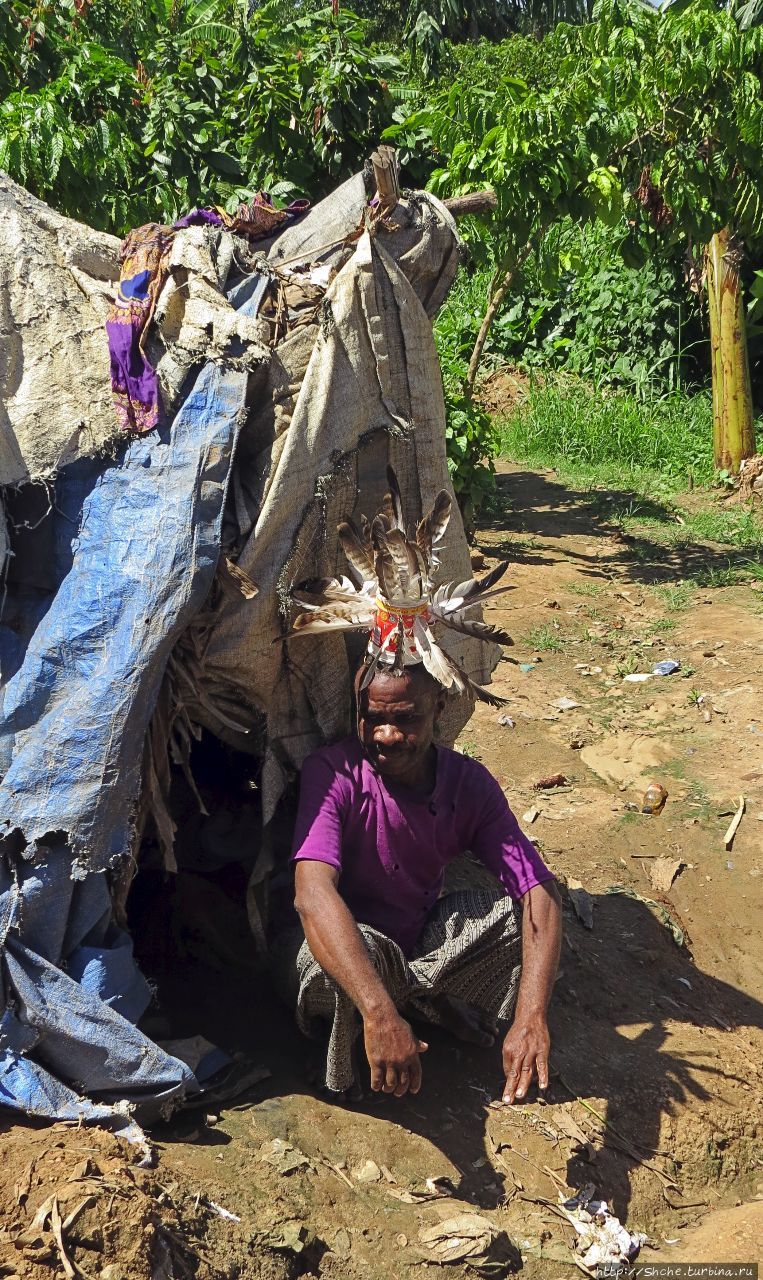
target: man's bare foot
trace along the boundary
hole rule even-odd
[[[461,999],[447,994],[441,994],[430,998],[444,1026],[458,1038],[466,1042],[488,1047],[494,1045],[498,1032],[498,1026],[483,1011]]]

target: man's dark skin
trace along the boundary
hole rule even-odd
[[[299,861],[296,867],[296,904],[310,949],[320,967],[342,987],[360,1012],[363,1022],[365,1049],[371,1071],[371,1088],[399,1096],[420,1091],[422,1075],[420,1055],[428,1049],[400,1014],[374,968],[358,926],[338,891],[339,871],[318,861]],[[443,709],[445,696],[439,686],[416,667],[401,675],[377,674],[360,700],[358,729],[363,747],[375,770],[394,788],[402,788],[419,795],[431,794],[436,782],[436,752],[433,742],[436,721]],[[547,1088],[550,1041],[546,1015],[559,960],[561,937],[561,911],[559,895],[553,881],[529,889],[522,899],[522,971],[514,1020],[503,1042],[504,1102],[524,1099],[535,1075],[540,1089]],[[476,1036],[481,1043],[493,1043],[493,1036]]]

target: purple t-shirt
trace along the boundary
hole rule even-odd
[[[314,860],[333,866],[340,872],[339,891],[357,921],[373,926],[397,942],[406,954],[411,952],[442,889],[445,866],[468,850],[499,879],[509,896],[517,900],[536,885],[554,878],[531,843],[523,834],[497,781],[481,763],[447,748],[437,746],[437,776],[433,793],[423,797],[383,781],[354,736],[315,752],[304,762],[292,860]]]

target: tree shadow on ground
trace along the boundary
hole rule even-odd
[[[548,475],[534,470],[496,476],[497,492],[493,515],[482,524],[491,537],[478,542],[478,550],[491,555],[504,555],[512,561],[540,567],[556,558],[548,554],[555,540],[565,538],[609,539],[605,568],[593,546],[590,552],[565,549],[565,557],[575,563],[584,576],[604,581],[613,579],[636,584],[653,584],[681,579],[694,579],[699,587],[713,584],[718,575],[746,568],[755,553],[748,547],[729,547],[690,539],[682,534],[673,506],[626,489],[601,489],[577,490]],[[622,526],[626,517],[644,522],[637,535]],[[495,534],[508,534],[503,540],[495,541]],[[649,526],[655,527],[655,536],[649,535]],[[530,535],[524,543],[517,535]],[[541,538],[549,545],[538,544]]]
[[[558,1184],[546,1168],[574,1189],[592,1182],[622,1218],[628,1213],[634,1172],[652,1164],[655,1196],[665,1191],[680,1204],[682,1193],[716,1177],[723,1161],[722,1147],[689,1153],[685,1139],[666,1151],[663,1119],[687,1103],[719,1114],[733,1094],[739,1108],[749,1086],[736,1025],[763,1027],[763,1005],[730,985],[701,972],[645,903],[608,893],[594,898],[595,929],[589,933],[566,911],[564,952],[552,1008],[552,1083],[544,1107],[533,1098],[527,1104],[496,1110],[488,1104],[501,1096],[500,1046],[485,1050],[458,1042],[437,1028],[420,1028],[431,1046],[424,1058],[424,1086],[416,1098],[370,1097],[350,1109],[354,1116],[382,1119],[400,1128],[400,1160],[406,1159],[406,1131],[420,1134],[457,1169],[456,1196],[478,1207],[495,1208],[516,1191],[517,1178],[526,1192],[556,1200]],[[312,1133],[309,1074],[315,1047],[298,1034],[291,1015],[272,990],[267,975],[216,974],[201,963],[159,977],[163,1005],[171,1014],[173,1036],[201,1033],[226,1049],[269,1066],[272,1078],[235,1101],[235,1106],[269,1113],[275,1107],[282,1125],[286,1106],[292,1127],[297,1116]],[[604,1142],[591,1161],[582,1154],[567,1157],[568,1146],[543,1136],[544,1123],[553,1135],[555,1104],[570,1102],[575,1097],[605,1118]],[[158,1132],[163,1142],[199,1140],[199,1122],[193,1113],[179,1116]],[[695,1122],[692,1132],[697,1142],[702,1132]],[[708,1135],[718,1122],[707,1121]]]

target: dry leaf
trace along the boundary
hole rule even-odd
[[[457,1263],[478,1258],[486,1260],[498,1233],[489,1220],[477,1214],[464,1213],[455,1216],[433,1226],[419,1229],[419,1239],[431,1258],[438,1263]]]
[[[565,785],[569,779],[562,773],[557,773],[540,779],[533,784],[533,789],[538,790],[542,790],[549,789]]]
[[[306,1155],[292,1144],[280,1138],[274,1138],[263,1143],[260,1149],[260,1160],[270,1164],[280,1173],[284,1175],[290,1174],[298,1169],[311,1167],[311,1162]]]

